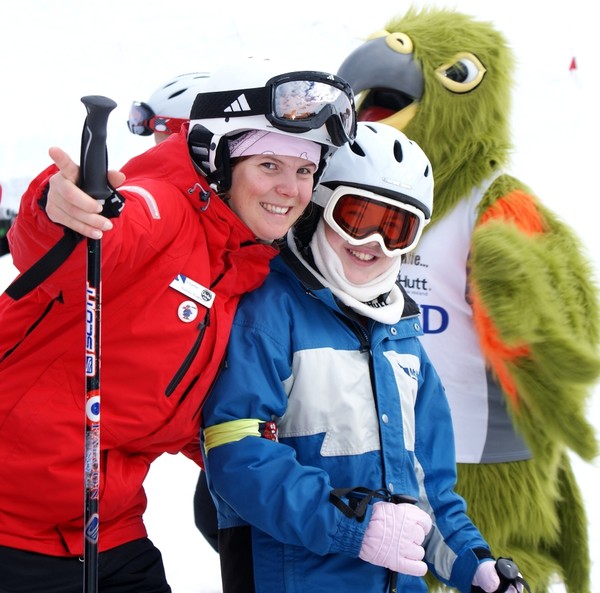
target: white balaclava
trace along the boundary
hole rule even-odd
[[[396,282],[400,271],[401,257],[393,257],[394,262],[386,271],[365,284],[354,284],[346,278],[341,260],[326,238],[324,221],[321,217],[311,240],[310,246],[318,271],[311,268],[299,253],[292,238],[288,243],[293,251],[303,263],[339,300],[361,315],[382,323],[393,324],[400,320],[404,306],[404,296]],[[383,299],[377,299],[383,295],[388,295]]]

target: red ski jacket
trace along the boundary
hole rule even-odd
[[[206,200],[207,182],[193,169],[184,131],[128,162],[122,170],[128,178],[119,192],[125,199],[124,209],[102,241],[101,358],[100,386],[101,402],[100,456],[99,547],[101,551],[147,535],[142,518],[147,503],[142,484],[152,461],[165,452],[173,454],[182,451],[200,464],[199,438],[200,410],[223,358],[239,296],[259,286],[268,272],[269,261],[277,252],[274,247],[257,243],[252,233],[213,191]],[[82,555],[83,547],[85,396],[85,334],[86,241],[81,242],[67,260],[44,282],[20,300],[13,300],[5,293],[0,296],[0,545],[58,556]],[[55,168],[51,166],[34,180],[23,197],[20,210],[9,236],[14,263],[21,272],[37,261],[63,235],[62,228],[49,220],[38,202]],[[190,280],[216,293],[211,309],[204,306],[199,290],[185,295]],[[179,290],[170,285],[179,278]]]

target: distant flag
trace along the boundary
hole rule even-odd
[[[570,64],[569,69],[571,71],[577,70],[576,58],[574,57],[573,57]]]

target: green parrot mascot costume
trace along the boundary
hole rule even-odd
[[[591,593],[586,511],[568,455],[572,452],[589,462],[597,455],[596,433],[586,418],[587,406],[600,373],[599,342],[599,300],[591,266],[576,235],[518,179],[506,172],[511,152],[509,114],[514,58],[503,35],[491,25],[450,9],[413,9],[390,21],[384,31],[375,34],[346,57],[338,71],[355,89],[360,120],[386,122],[412,137],[429,155],[435,178],[434,214],[416,251],[406,256],[399,279],[421,307],[425,346],[444,382],[452,410],[455,433],[459,491],[467,501],[469,514],[491,545],[495,556],[512,556],[535,593],[544,593],[559,578],[569,593]]]

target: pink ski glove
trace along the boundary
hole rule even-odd
[[[422,560],[425,554],[422,544],[432,525],[431,517],[415,505],[406,503],[398,504],[387,502],[378,502],[373,505],[372,515],[367,527],[359,555],[361,559],[370,563],[387,568],[400,573],[416,576],[424,576],[427,571],[427,565]]]
[[[500,585],[500,579],[493,560],[483,562],[478,566],[472,582],[473,586],[479,587],[486,593],[493,593],[497,591]],[[518,589],[511,585],[506,589],[506,593],[521,593],[523,589],[519,583]]]

